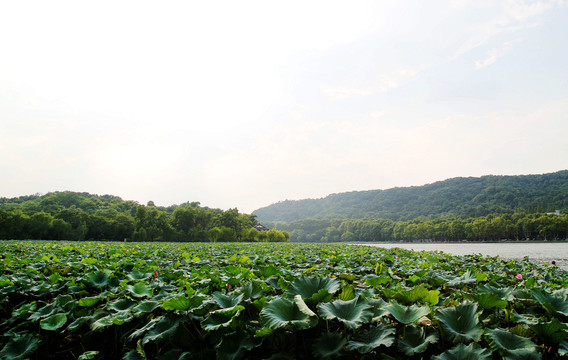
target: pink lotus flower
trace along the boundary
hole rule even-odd
[[[522,280],[523,277],[522,274],[518,273],[515,277],[519,280]]]
[[[229,284],[227,284],[226,287],[227,289],[231,289],[231,285]]]
[[[154,273],[154,277],[158,277],[159,275],[159,274],[156,270]]]
[[[399,261],[399,257],[397,255],[396,260],[397,261]]]

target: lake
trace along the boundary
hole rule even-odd
[[[367,243],[363,245],[391,248],[396,247],[418,251],[440,251],[455,255],[474,255],[479,254],[491,256],[499,256],[511,259],[522,259],[527,255],[530,261],[540,264],[541,263],[555,261],[557,266],[568,271],[568,242],[542,243],[522,243]]]

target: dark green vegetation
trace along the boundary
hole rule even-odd
[[[349,242],[362,241],[366,242],[415,241],[427,240],[432,241],[460,241],[466,239],[470,241],[496,241],[504,239],[517,240],[547,241],[568,239],[568,214],[559,215],[517,213],[510,215],[489,215],[485,217],[462,219],[420,219],[396,222],[384,219],[351,219],[341,220],[309,219],[299,220],[286,224],[280,223],[276,224],[266,223],[264,225],[273,226],[290,233],[291,241],[310,242]]]
[[[329,219],[349,219],[378,218],[396,221],[407,221],[423,217],[436,218],[463,218],[481,217],[493,214],[512,214],[516,212],[544,213],[560,209],[568,209],[568,169],[554,173],[539,175],[511,176],[488,176],[450,179],[422,186],[342,193],[330,195],[322,199],[311,199],[295,201],[284,201],[254,211],[260,222],[289,222],[308,218]]]
[[[440,253],[417,253],[400,249],[386,249],[340,245],[273,244],[113,243],[10,241],[0,243],[0,332],[0,359],[213,359],[330,359],[553,359],[565,357],[568,352],[568,273],[548,264],[533,265],[526,259],[520,262],[480,256],[455,257]]]
[[[251,227],[257,224],[255,215],[241,214],[236,208],[225,211],[200,206],[196,202],[157,208],[151,201],[145,206],[133,201],[125,201],[116,196],[108,195],[99,196],[86,193],[64,192],[55,192],[44,195],[23,196],[18,198],[0,198],[0,239],[90,240],[109,240],[122,241],[126,239],[136,241],[197,241],[226,242],[230,241],[283,242],[288,240],[288,234],[277,230],[259,231]]]

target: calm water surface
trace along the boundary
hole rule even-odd
[[[512,259],[523,259],[526,255],[534,263],[541,263],[555,261],[557,266],[568,271],[568,242],[562,243],[402,243],[404,244],[382,243],[368,244],[366,245],[388,248],[398,247],[418,251],[440,251],[455,255],[478,255],[499,256]]]

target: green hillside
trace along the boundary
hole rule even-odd
[[[517,211],[534,212],[544,212],[568,208],[568,170],[539,175],[464,177],[454,178],[421,186],[364,191],[359,191],[333,194],[321,199],[287,200],[253,211],[260,222],[289,222],[302,219],[352,219],[375,218],[388,219],[396,221],[405,221],[424,217],[433,218],[445,217],[458,218],[482,217],[491,214],[511,214]]]

